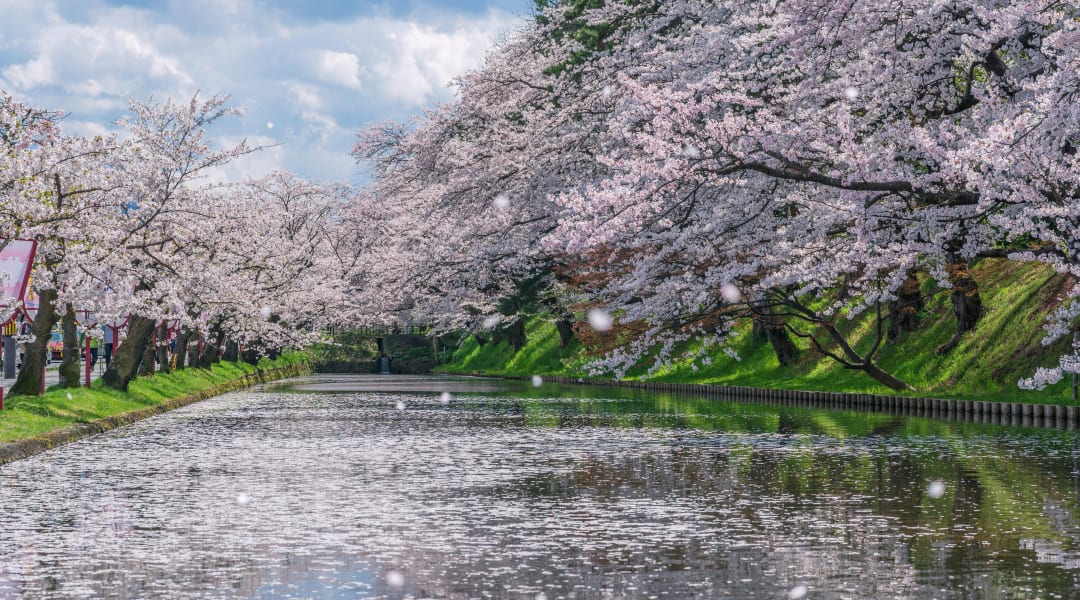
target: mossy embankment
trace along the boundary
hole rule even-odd
[[[54,385],[42,396],[14,396],[5,400],[5,409],[0,414],[0,465],[56,446],[133,422],[223,393],[255,384],[309,372],[309,358],[303,353],[287,353],[274,360],[263,359],[257,364],[221,362],[208,369],[188,369],[139,378],[130,385],[127,393],[111,389],[96,382],[89,388],[60,388]]]
[[[972,268],[985,308],[974,330],[965,333],[957,347],[942,355],[937,350],[954,335],[955,325],[947,291],[936,289],[931,281],[924,278],[921,286],[926,298],[925,308],[918,314],[918,328],[885,345],[877,357],[881,367],[918,389],[910,395],[1053,404],[1070,403],[1072,392],[1067,381],[1038,392],[1018,389],[1017,380],[1031,375],[1038,366],[1053,366],[1069,342],[1062,340],[1049,346],[1042,345],[1044,317],[1061,302],[1070,281],[1043,264],[986,258]],[[790,366],[781,366],[767,341],[753,339],[749,323],[739,324],[733,347],[739,359],[730,358],[719,349],[709,349],[710,364],[679,360],[648,377],[652,381],[883,394],[897,394],[859,371],[849,370],[812,348],[807,340],[794,339],[800,350],[798,360]],[[561,348],[555,326],[539,317],[528,321],[526,345],[516,354],[507,342],[480,345],[473,336],[464,340],[449,363],[440,367],[439,371],[513,376],[538,375],[588,376],[587,363],[620,342],[617,331],[597,335],[578,327],[582,337]],[[841,328],[862,347],[870,345],[872,335],[869,318],[841,322]],[[646,375],[651,364],[648,357],[625,375],[635,380]]]

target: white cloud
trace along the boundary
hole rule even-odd
[[[322,108],[323,102],[316,88],[299,82],[290,82],[287,86],[291,94],[294,101],[302,108],[308,110],[317,110]]]
[[[65,134],[70,135],[88,137],[107,135],[113,131],[101,123],[92,121],[76,120],[67,119],[63,123],[63,130]]]
[[[95,79],[86,79],[86,80],[66,85],[65,89],[74,95],[82,96],[97,97],[106,92],[105,87]]]
[[[479,21],[460,20],[448,27],[409,22],[390,22],[385,25],[388,32],[387,47],[383,49],[382,56],[371,69],[378,78],[378,83],[372,88],[380,90],[390,98],[418,106],[437,99],[444,99],[449,96],[448,86],[453,78],[480,64],[484,54],[497,34],[509,28],[516,20],[507,15],[495,13]]]
[[[358,57],[354,54],[346,52],[338,52],[326,50],[320,52],[315,68],[316,72],[323,81],[331,84],[340,86],[347,89],[360,90],[361,86],[360,78],[361,74],[361,69]]]
[[[284,149],[260,154],[239,171],[259,170],[270,163],[314,179],[350,179],[359,171],[349,154],[355,132],[368,122],[407,118],[428,103],[452,98],[449,81],[478,64],[494,36],[518,22],[509,12],[491,11],[484,15],[453,14],[433,3],[409,17],[374,16],[356,10],[348,17],[295,19],[274,7],[274,0],[171,0],[151,4],[151,9],[115,5],[120,0],[82,0],[76,5],[59,0],[2,0],[5,17],[0,23],[0,85],[36,106],[63,109],[71,114],[64,129],[73,134],[93,135],[114,129],[113,121],[125,113],[129,97],[185,100],[198,89],[205,95],[232,93],[234,106],[245,109],[243,116],[221,120],[209,133],[215,139],[272,134]],[[314,4],[305,10],[311,15],[318,11]]]
[[[41,86],[53,83],[56,79],[51,59],[46,56],[33,59],[24,64],[10,66],[3,70],[3,75],[10,84],[23,91],[29,91]]]

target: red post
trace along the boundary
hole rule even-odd
[[[84,365],[85,367],[85,386],[89,389],[91,381],[91,357],[90,334],[88,330],[86,334],[85,355]]]

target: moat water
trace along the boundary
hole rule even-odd
[[[0,468],[0,597],[239,598],[944,598],[1080,598],[1080,432],[971,424],[876,414],[745,404],[625,390],[475,379],[370,375],[310,377],[216,398]]]

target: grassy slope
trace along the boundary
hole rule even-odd
[[[274,361],[263,358],[257,367],[244,363],[218,363],[211,370],[199,369],[186,369],[172,373],[140,378],[132,382],[127,393],[106,388],[96,381],[90,388],[61,389],[56,386],[51,387],[44,396],[15,396],[6,400],[4,410],[0,415],[0,443],[29,438],[76,423],[84,423],[149,407],[243,377],[260,369],[266,370],[306,361],[304,354],[285,354]]]
[[[1043,318],[1060,300],[1066,281],[1044,265],[985,259],[972,270],[979,283],[985,311],[975,330],[966,334],[957,348],[944,357],[935,351],[951,337],[955,326],[947,292],[933,294],[928,301],[919,331],[904,336],[897,343],[887,344],[878,355],[882,367],[918,388],[920,394],[941,397],[978,397],[983,399],[1053,403],[1069,400],[1069,388],[1064,382],[1039,393],[1019,390],[1015,381],[1032,373],[1037,366],[1051,366],[1066,346],[1061,342],[1048,348],[1041,345]],[[711,353],[713,364],[695,369],[687,362],[678,362],[653,376],[656,381],[709,383],[783,388],[894,393],[858,371],[851,371],[811,350],[805,342],[799,341],[803,351],[799,363],[790,367],[780,366],[768,344],[751,342],[748,325],[741,328],[734,346],[741,360],[733,360],[718,351]],[[528,326],[528,343],[516,357],[506,344],[480,346],[470,337],[464,342],[444,371],[516,375],[545,374],[586,375],[587,349],[579,341],[560,351],[554,325],[535,319]],[[862,337],[863,346],[868,343],[869,320],[855,320],[844,324],[849,331]],[[644,363],[627,373],[634,379],[648,371]],[[931,284],[925,283],[924,291],[932,293]]]

